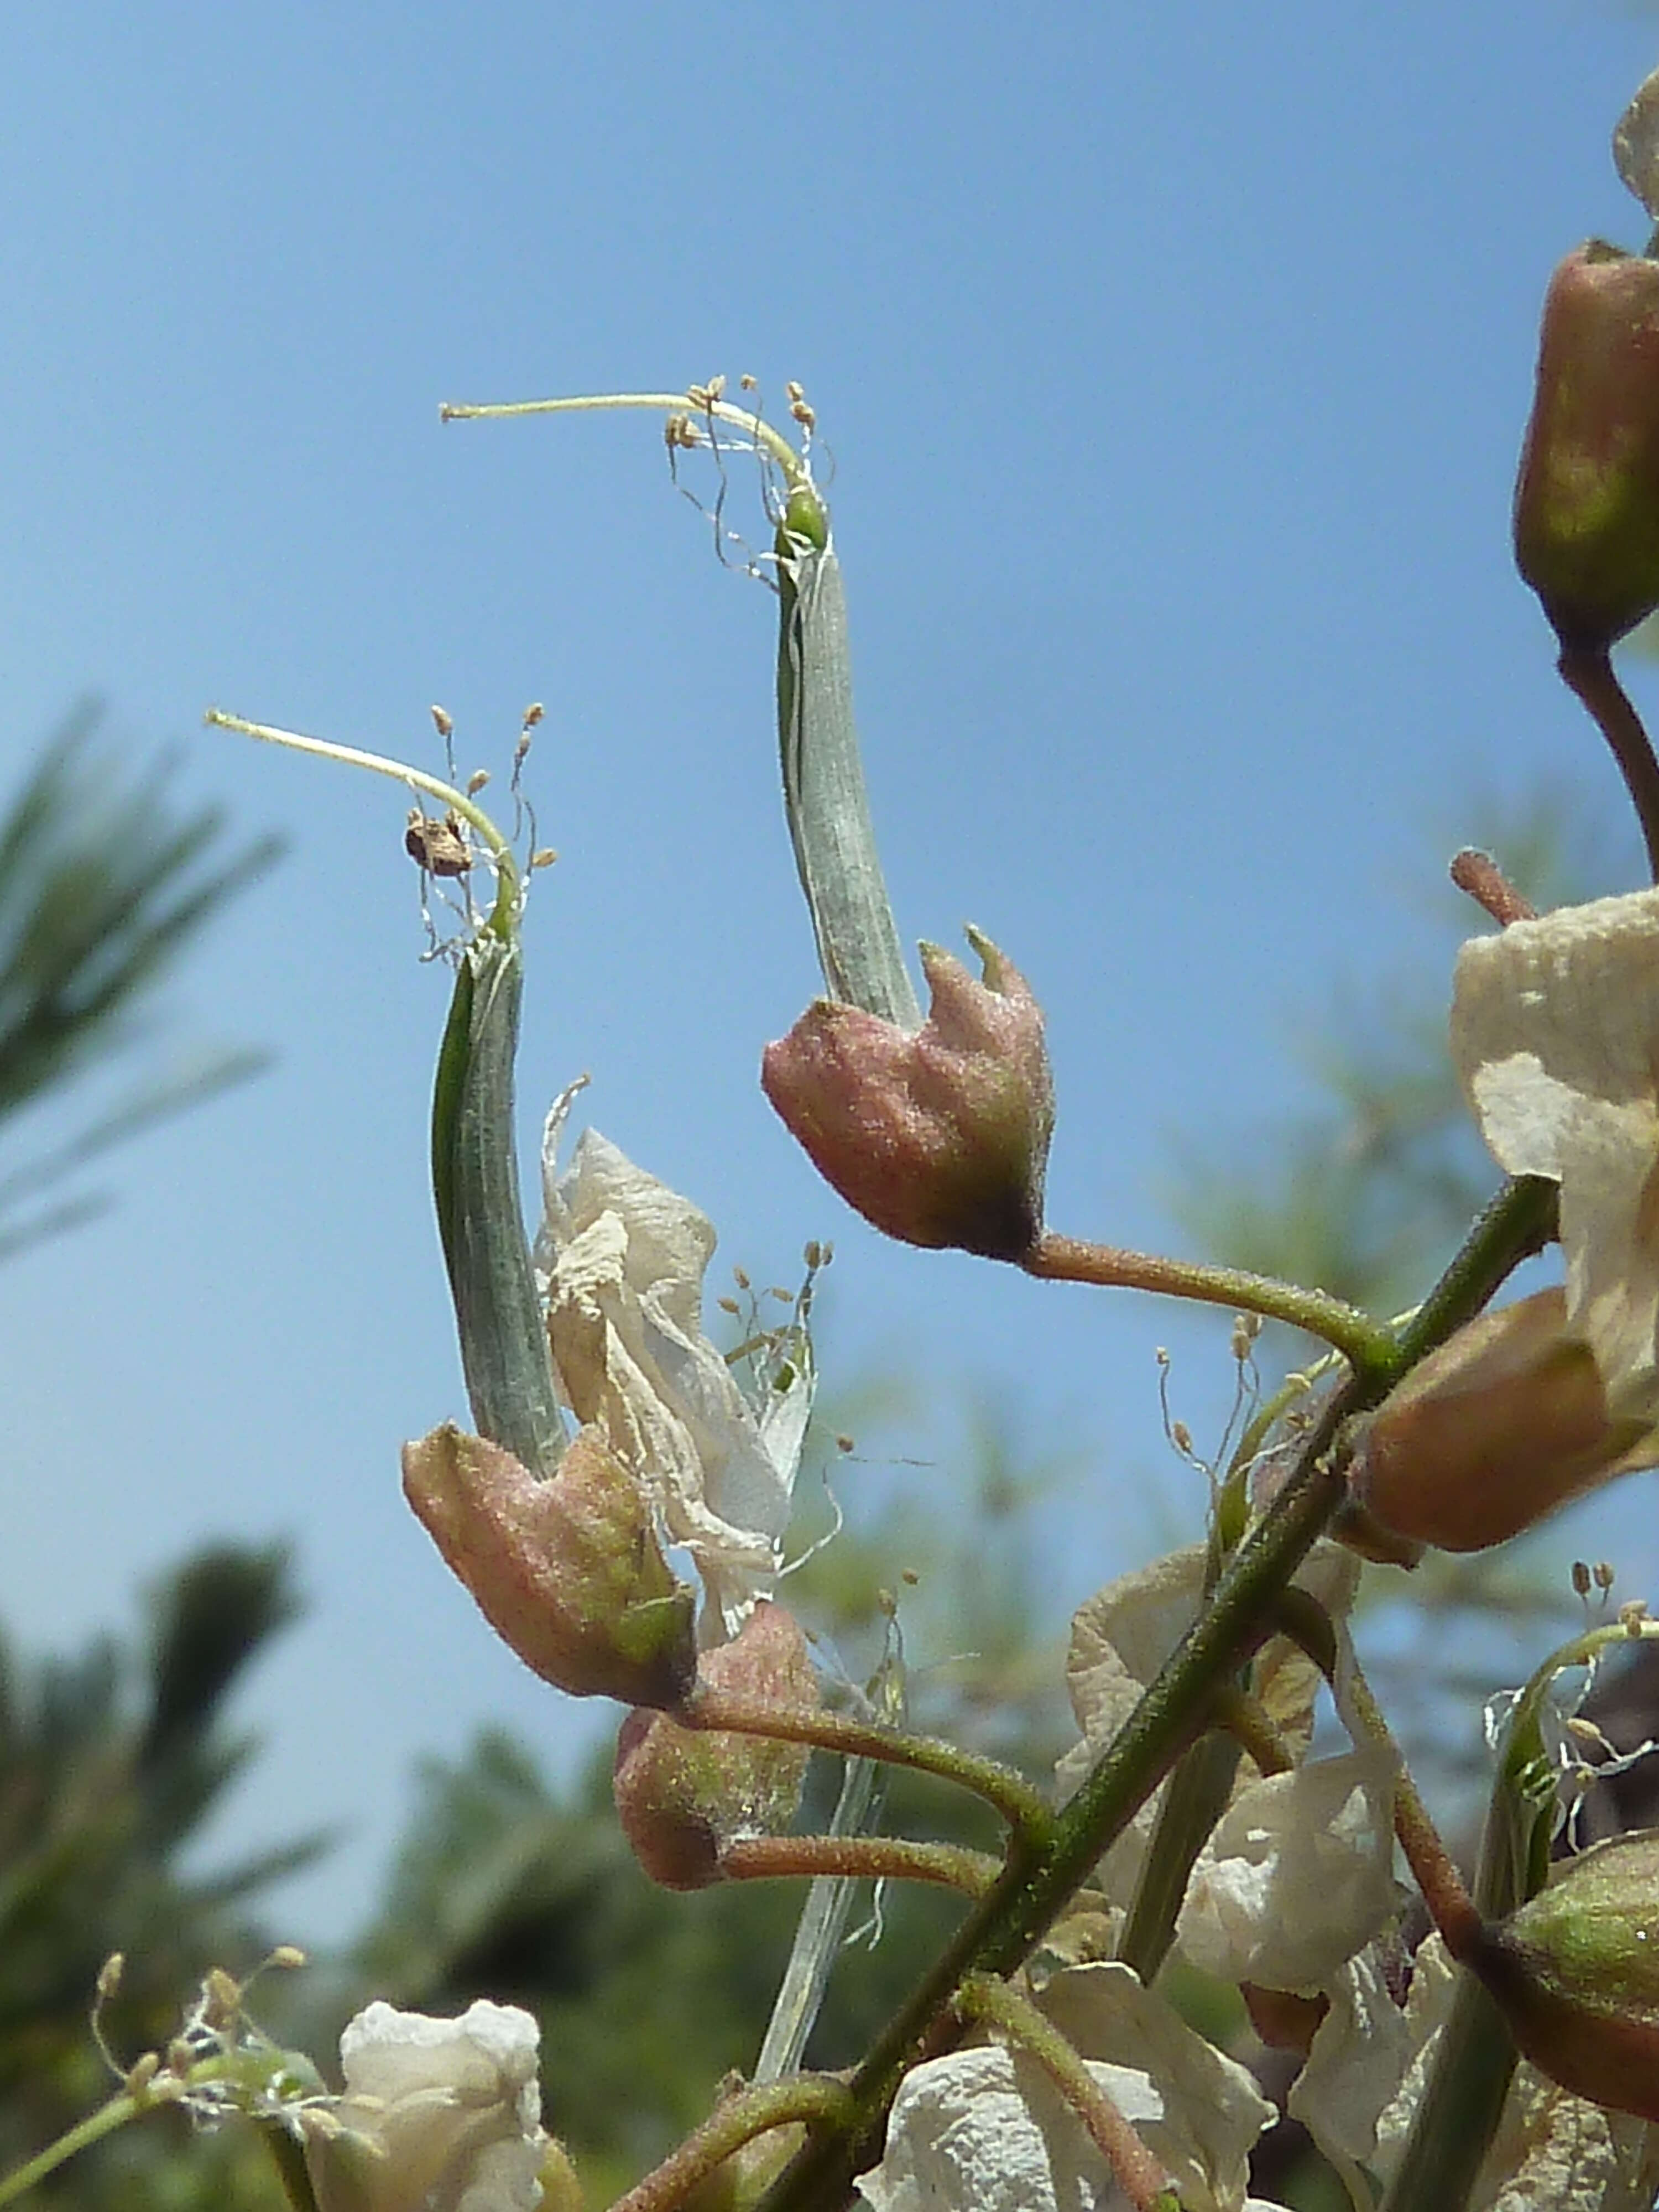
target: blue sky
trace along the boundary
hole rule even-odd
[[[439,402],[679,385],[720,372],[805,383],[830,447],[870,781],[902,928],[948,941],[972,919],[1018,961],[1048,1006],[1060,1109],[1049,1197],[1056,1227],[1133,1243],[1170,1238],[1158,1191],[1174,1132],[1266,1127],[1309,1098],[1288,1036],[1348,986],[1425,948],[1407,915],[1457,836],[1482,836],[1480,797],[1553,778],[1615,797],[1507,555],[1508,504],[1547,271],[1587,232],[1641,240],[1605,150],[1612,120],[1654,56],[1650,19],[1540,0],[1041,9],[629,5],[94,8],[69,2],[0,26],[0,245],[8,322],[0,454],[5,763],[13,776],[76,696],[101,691],[120,749],[177,748],[185,789],[292,836],[291,855],[191,965],[167,1035],[265,1042],[274,1072],[124,1158],[111,1216],[0,1275],[0,1366],[10,1464],[0,1614],[35,1650],[129,1619],[136,1584],[204,1536],[294,1534],[313,1608],[240,1700],[270,1747],[222,1834],[227,1848],[325,1820],[349,1825],[349,1847],[286,1896],[284,1935],[318,1940],[349,1926],[371,1893],[421,1749],[457,1754],[486,1717],[518,1727],[556,1764],[592,1727],[495,1647],[398,1500],[396,1445],[462,1406],[425,1176],[426,1097],[447,985],[426,966],[398,790],[200,730],[207,703],[435,763],[428,703],[450,709],[464,765],[504,766],[526,702],[545,702],[532,789],[559,866],[537,885],[521,1072],[527,1136],[555,1089],[587,1069],[592,1119],[715,1218],[726,1263],[787,1280],[809,1235],[838,1246],[823,1345],[830,1387],[897,1364],[927,1379],[929,1401],[885,1443],[947,1513],[963,1403],[1000,1403],[1033,1449],[1075,1447],[1086,1469],[1050,1561],[1055,1614],[1201,1505],[1162,1465],[1151,1351],[1174,1343],[1200,1407],[1219,1393],[1226,1325],[1004,1277],[966,1260],[886,1249],[817,1185],[759,1097],[757,1059],[815,986],[775,783],[769,599],[717,564],[645,417],[439,427]],[[1561,1552],[1608,1550],[1634,1589],[1656,1565],[1644,1481],[1562,1537]]]

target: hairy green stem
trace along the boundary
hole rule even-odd
[[[674,2212],[691,2190],[736,2152],[760,2135],[780,2127],[805,2124],[810,2130],[841,2123],[850,2108],[850,2094],[844,2084],[827,2077],[798,2075],[780,2081],[741,2090],[721,2103],[712,2116],[659,2166],[611,2207],[611,2212]]]
[[[766,1879],[793,1877],[916,1881],[951,1887],[976,1899],[986,1894],[1001,1871],[1002,1862],[967,1848],[893,1837],[813,1835],[742,1838],[726,1845],[720,1854],[720,1873],[728,1879]]]
[[[964,1979],[956,2007],[963,2018],[994,2027],[1005,2039],[1029,2053],[1040,2064],[1087,2130],[1136,2212],[1159,2212],[1160,2204],[1173,2200],[1170,2176],[1090,2071],[1081,2056],[1029,1998],[1004,1981],[975,1974]]]
[[[853,2174],[877,2157],[887,2109],[907,2067],[919,2057],[949,2048],[954,2038],[952,1996],[968,1972],[1008,1974],[1019,1965],[1171,1765],[1202,1729],[1216,1686],[1237,1671],[1272,1628],[1274,1603],[1342,1496],[1341,1437],[1352,1418],[1380,1401],[1392,1384],[1463,1322],[1480,1311],[1519,1261],[1540,1248],[1553,1229],[1555,1188],[1534,1177],[1511,1180],[1480,1216],[1435,1289],[1397,1337],[1387,1362],[1340,1385],[1310,1429],[1284,1488],[1229,1563],[1207,1607],[1062,1814],[1045,1849],[1012,1854],[1010,1866],[879,2036],[854,2079],[852,2123],[807,2145],[768,2191],[757,2212],[839,2212],[848,2198]]]
[[[801,1711],[781,1708],[765,1700],[738,1696],[700,1683],[686,1707],[672,1717],[681,1726],[702,1731],[744,1734],[805,1744],[847,1757],[864,1757],[932,1773],[976,1793],[993,1805],[1032,1849],[1040,1848],[1054,1827],[1055,1818],[1035,1788],[1012,1768],[993,1759],[963,1751],[943,1740],[912,1735],[874,1723],[822,1711]]]
[[[1218,1305],[1282,1321],[1319,1337],[1343,1352],[1358,1370],[1381,1370],[1391,1360],[1396,1342],[1392,1330],[1360,1310],[1334,1296],[1245,1271],[1200,1262],[1180,1261],[1061,1236],[1047,1230],[1018,1264],[1035,1278],[1133,1289]]]
[[[159,2099],[143,2100],[125,2093],[114,2097],[26,2163],[0,2180],[0,2205],[11,2204],[75,2154],[120,2127],[151,2103],[160,2103]]]

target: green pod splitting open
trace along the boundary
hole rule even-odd
[[[877,850],[854,718],[845,593],[825,508],[812,491],[799,486],[789,498],[775,540],[780,599],[777,701],[781,758],[787,817],[829,996],[912,1031],[921,1027],[921,1010],[905,965]]]

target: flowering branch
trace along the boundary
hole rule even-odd
[[[1345,1459],[1340,1443],[1352,1417],[1380,1401],[1395,1382],[1484,1305],[1518,1262],[1539,1248],[1553,1221],[1554,1188],[1537,1177],[1513,1178],[1484,1211],[1425,1303],[1401,1332],[1385,1368],[1351,1376],[1331,1397],[1305,1437],[1285,1486],[1226,1567],[1207,1607],[1057,1821],[1052,1841],[1033,1864],[1011,1866],[878,2039],[851,2083],[856,2116],[845,2129],[807,2146],[768,2191],[757,2212],[840,2212],[853,2174],[875,2157],[887,2109],[906,2069],[920,2051],[932,2057],[954,2041],[952,1997],[968,1973],[1013,1972],[1202,1726],[1215,1689],[1268,1633],[1274,1602],[1341,1501]]]

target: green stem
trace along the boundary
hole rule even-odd
[[[983,1853],[947,1844],[886,1837],[783,1835],[742,1838],[727,1844],[720,1852],[720,1873],[728,1879],[769,1879],[787,1877],[911,1880],[951,1887],[977,1899],[986,1894],[1000,1875],[1002,1863]]]
[[[780,1708],[763,1699],[744,1698],[714,1688],[701,1683],[685,1709],[673,1714],[678,1725],[706,1732],[730,1732],[802,1743],[848,1757],[865,1757],[934,1774],[976,1793],[994,1806],[1031,1849],[1040,1849],[1054,1828],[1054,1816],[1034,1787],[1013,1769],[998,1761],[966,1752],[942,1740],[920,1736],[822,1710],[806,1712]]]
[[[0,2181],[0,2207],[15,2202],[79,2151],[115,2130],[142,2111],[163,2100],[154,2098],[142,2101],[124,2092],[112,2099],[24,2165]]]
[[[1183,1754],[1171,1774],[1159,1810],[1117,1956],[1150,1988],[1171,1946],[1194,1865],[1228,1801],[1238,1765],[1239,1745],[1229,1735],[1212,1731]]]
[[[810,473],[801,455],[781,433],[757,414],[720,400],[691,393],[614,393],[512,403],[475,404],[444,403],[439,410],[441,422],[506,418],[574,411],[638,410],[676,415],[704,415],[744,430],[778,466],[792,489],[812,488]]]
[[[510,844],[495,823],[471,795],[418,769],[388,757],[270,726],[263,725],[210,708],[203,717],[207,724],[278,745],[386,776],[423,793],[452,809],[476,830],[489,854],[496,880],[496,897],[486,926],[499,937],[513,935],[520,891],[518,869]]]
[[[1382,1369],[1395,1354],[1395,1335],[1386,1325],[1338,1297],[1244,1271],[1200,1262],[1180,1261],[1061,1236],[1046,1230],[1018,1265],[1035,1278],[1133,1289],[1209,1304],[1282,1321],[1319,1337],[1343,1352],[1358,1371]]]
[[[1170,2176],[1091,2072],[1078,2051],[1027,1997],[1002,1980],[975,1974],[964,1979],[956,2008],[964,2018],[987,2023],[1037,2061],[1081,2122],[1136,2212],[1160,2212],[1160,2206],[1174,2198]]]
[[[994,1888],[974,1911],[877,2040],[853,2080],[854,2123],[805,2147],[767,2193],[756,2212],[841,2212],[855,2172],[875,2158],[887,2109],[908,2065],[951,2045],[951,1996],[968,1972],[1010,1973],[1019,1965],[1202,1725],[1216,1686],[1236,1672],[1272,1626],[1273,1603],[1329,1517],[1342,1493],[1341,1435],[1353,1415],[1376,1403],[1408,1369],[1484,1306],[1513,1267],[1543,1243],[1553,1224],[1555,1188],[1534,1177],[1510,1182],[1480,1217],[1439,1283],[1399,1336],[1383,1366],[1351,1377],[1336,1390],[1309,1431],[1282,1491],[1227,1565],[1210,1603],[1058,1820],[1048,1844],[1034,1856],[1017,1854]]]
[[[797,2075],[781,2081],[741,2090],[721,2103],[712,2116],[658,2166],[611,2207],[611,2212],[675,2212],[695,2186],[736,2152],[760,2135],[780,2127],[803,2124],[811,2129],[842,2124],[850,2109],[850,2094],[843,2083],[826,2077]]]

